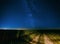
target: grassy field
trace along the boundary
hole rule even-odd
[[[9,44],[60,44],[60,31],[58,30],[12,30],[8,31],[10,30],[4,30],[6,31],[1,30],[0,33],[0,39],[1,43],[0,41],[1,44],[6,44],[4,43]]]

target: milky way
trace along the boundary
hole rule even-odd
[[[59,15],[60,13],[59,12],[60,12],[60,6],[59,5],[60,5],[60,3],[59,3],[60,1],[54,0],[53,2],[52,0],[49,1],[48,0],[21,0],[19,1],[19,0],[15,0],[15,1],[14,0],[8,1],[7,0],[6,1],[3,0],[3,1],[2,0],[0,4],[1,4],[0,6],[1,6],[0,9],[1,9],[0,11],[2,12],[0,13],[0,28],[35,28],[35,27],[45,28],[46,27],[46,28],[57,28],[60,27],[60,17],[59,17],[60,15]],[[3,1],[4,1],[4,2]]]

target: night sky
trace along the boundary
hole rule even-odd
[[[35,27],[39,28],[37,27],[44,28],[60,28],[60,0],[0,0],[0,28],[37,28]]]

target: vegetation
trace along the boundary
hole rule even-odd
[[[0,34],[1,35],[0,38],[1,38],[1,42],[0,42],[2,44],[6,43],[6,44],[47,44],[45,43],[47,41],[44,38],[48,39],[49,42],[53,43],[53,44],[60,44],[60,34],[56,32],[57,33],[47,32],[47,31],[46,32],[40,31],[39,30],[18,30],[18,31],[1,31]],[[49,38],[49,39],[48,39]]]

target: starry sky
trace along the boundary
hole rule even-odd
[[[0,28],[37,28],[35,27],[39,28],[37,27],[44,28],[60,28],[60,0],[1,0],[0,3]]]

